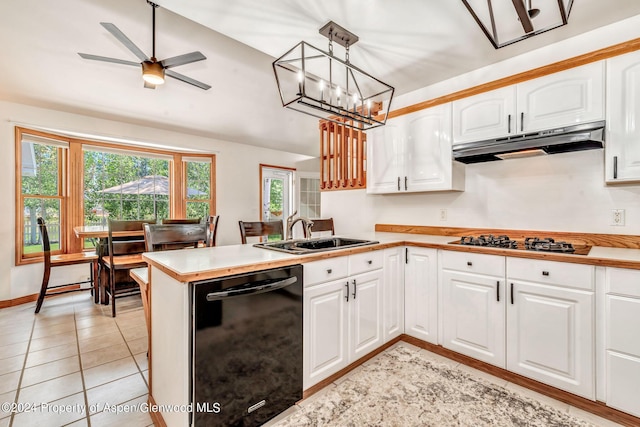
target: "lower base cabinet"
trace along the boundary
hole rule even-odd
[[[606,404],[614,408],[631,414],[640,418],[640,271],[614,268],[607,268],[605,273],[606,281],[605,312],[605,354]]]
[[[340,370],[356,360],[383,345],[383,324],[382,307],[383,275],[382,270],[376,270],[309,287],[304,289],[303,344],[304,349],[303,372],[303,388],[307,389]]]
[[[405,330],[406,334],[433,344],[438,344],[438,273],[437,269],[438,263],[437,259],[438,251],[434,249],[413,247],[408,247],[406,251],[405,278],[404,286]]]

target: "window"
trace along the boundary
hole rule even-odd
[[[17,131],[16,136],[17,167],[16,180],[17,189],[16,193],[19,197],[16,219],[17,226],[16,231],[17,253],[16,259],[29,258],[41,255],[41,243],[37,220],[41,216],[47,224],[51,241],[52,251],[60,251],[65,249],[65,243],[62,237],[65,231],[62,220],[65,204],[64,181],[63,179],[67,161],[68,145],[66,140],[44,137],[36,133],[29,133]]]
[[[42,254],[37,219],[41,215],[47,224],[53,250],[63,253],[79,252],[92,246],[90,242],[82,242],[75,236],[74,227],[85,225],[106,225],[108,218],[127,219],[153,219],[193,217],[207,217],[215,214],[215,156],[207,154],[184,154],[154,149],[138,148],[132,150],[120,145],[82,140],[16,127],[16,265],[41,261]]]
[[[320,184],[320,179],[316,177],[301,177],[299,179],[299,214],[304,217],[311,218],[320,218],[321,214],[320,203],[321,203]]]

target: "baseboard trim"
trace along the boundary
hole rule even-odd
[[[404,334],[399,338],[405,342],[455,361],[532,390],[586,411],[626,426],[633,427],[640,426],[640,418],[634,416],[607,406],[602,402],[590,400],[556,388],[492,365],[461,354],[445,348],[440,345],[435,345]]]
[[[0,301],[0,309],[6,308],[36,301],[38,300],[39,293],[24,296],[13,299]],[[72,291],[81,289],[79,285],[68,285],[70,286],[61,287],[56,289],[56,292],[60,292],[60,293]],[[57,295],[49,295],[44,299],[55,296]],[[91,290],[88,287],[87,290]]]
[[[154,426],[159,427],[167,427],[167,425],[163,418],[161,413],[158,411],[153,410],[149,410],[149,414],[153,422]],[[152,395],[149,392],[148,403],[150,407],[151,408],[155,408],[157,405]]]

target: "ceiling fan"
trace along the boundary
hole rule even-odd
[[[155,89],[156,86],[164,83],[164,77],[168,76],[206,90],[210,89],[212,86],[175,72],[171,68],[207,59],[201,52],[197,51],[173,57],[158,61],[155,56],[155,9],[159,6],[148,0],[146,1],[152,8],[152,56],[149,58],[121,31],[112,23],[101,22],[100,24],[114,36],[137,57],[143,62],[138,63],[131,61],[82,53],[78,53],[82,58],[87,59],[120,64],[136,66],[142,66],[142,69],[145,88]]]

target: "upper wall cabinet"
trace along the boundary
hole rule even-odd
[[[429,191],[464,190],[464,166],[452,160],[451,143],[451,104],[445,104],[389,120],[386,126],[368,132],[367,139],[367,193],[378,193],[421,192]]]
[[[605,174],[607,183],[640,181],[640,51],[630,53],[612,58],[607,60],[607,113],[605,157]]]
[[[479,141],[595,121],[604,119],[604,62],[596,62],[583,66],[574,68],[467,98],[461,99],[453,102],[453,135],[454,143]]]

